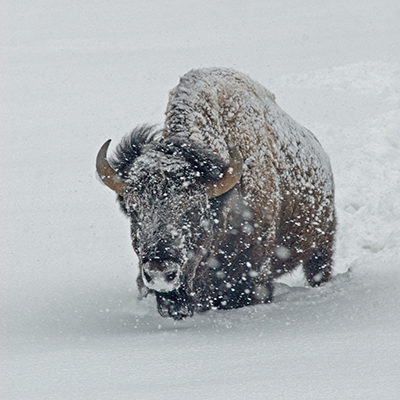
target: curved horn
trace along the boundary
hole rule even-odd
[[[241,178],[242,174],[242,169],[243,161],[241,155],[236,147],[228,144],[228,149],[230,157],[230,164],[226,169],[221,179],[213,183],[209,183],[207,186],[207,194],[209,198],[214,198],[219,196],[227,192],[235,186]]]
[[[111,141],[111,140],[106,141],[100,149],[97,155],[96,162],[96,169],[98,174],[101,179],[107,186],[118,194],[122,196],[123,190],[125,184],[123,180],[119,177],[117,173],[110,165],[107,160],[107,151]]]

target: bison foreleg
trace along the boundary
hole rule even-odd
[[[150,292],[150,290],[144,285],[143,280],[141,274],[138,275],[136,282],[137,282],[137,286],[139,290],[139,297],[138,295],[139,300],[141,300],[146,297]]]
[[[331,276],[331,257],[327,255],[326,251],[320,250],[315,250],[312,254],[308,261],[303,268],[306,278],[309,284],[314,287],[326,282],[330,280]]]
[[[184,289],[179,289],[169,292],[155,292],[157,301],[157,307],[159,314],[163,317],[168,317],[172,318],[176,320],[181,320],[187,317],[191,317],[194,311],[194,307],[193,303],[190,298],[187,294]]]

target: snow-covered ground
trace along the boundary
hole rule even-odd
[[[72,2],[57,0],[1,1],[0,32],[1,185],[0,196],[1,355],[0,399],[373,399],[400,399],[400,2],[396,0],[280,0],[110,1]],[[162,123],[168,92],[188,70],[203,66],[225,66],[243,71],[273,91],[280,106],[315,133],[330,156],[335,176],[339,222],[334,280],[318,290],[306,287],[300,274],[278,284],[275,304],[222,312],[209,312],[179,323],[157,315],[154,299],[136,300],[136,259],[130,245],[128,221],[121,215],[112,193],[95,179],[94,160],[99,146],[110,137],[115,145],[120,137],[140,123]]]

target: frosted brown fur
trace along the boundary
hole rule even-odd
[[[254,213],[253,221],[258,221],[260,227],[253,232],[264,240],[258,246],[266,261],[272,257],[273,265],[270,271],[275,277],[291,269],[299,262],[307,263],[311,252],[322,247],[330,260],[332,253],[332,243],[335,226],[334,199],[334,185],[329,160],[316,138],[311,132],[297,123],[276,104],[274,95],[262,86],[245,75],[236,71],[227,69],[204,69],[191,71],[182,78],[179,85],[171,91],[166,114],[165,135],[184,135],[191,140],[202,144],[228,161],[226,141],[233,143],[241,152],[244,162],[241,190],[249,207]],[[285,260],[274,257],[275,246],[285,246],[290,252],[290,257]],[[330,278],[330,265],[325,265],[323,281]],[[316,284],[309,273],[305,272],[311,284]],[[288,254],[284,249],[281,253]]]
[[[144,295],[151,293],[156,295],[158,309],[161,315],[179,319],[213,307],[225,309],[270,302],[273,296],[273,279],[301,265],[310,286],[318,285],[330,279],[335,228],[334,185],[329,159],[313,134],[295,121],[276,104],[274,95],[242,73],[228,69],[212,68],[191,71],[182,77],[178,86],[171,91],[166,113],[165,125],[161,132],[149,127],[137,128],[119,147],[112,163],[118,176],[125,184],[120,201],[123,210],[131,219],[133,246],[139,257],[140,274],[138,280],[139,287]],[[210,196],[210,186],[229,181],[228,189],[219,191],[216,197]],[[235,166],[236,170],[232,172],[229,166]]]

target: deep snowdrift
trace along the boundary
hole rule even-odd
[[[5,4],[0,38],[2,131],[0,213],[2,339],[0,393],[2,399],[168,399],[173,398],[212,399],[230,398],[339,399],[395,399],[399,398],[400,310],[400,45],[400,5],[397,0],[371,1],[362,4],[347,2],[304,1],[198,1],[140,2],[135,6],[104,1],[72,6],[63,2],[40,0],[34,7],[16,2]],[[120,214],[112,193],[95,180],[94,160],[98,147],[109,137],[115,143],[137,123],[162,123],[169,90],[177,84],[180,75],[199,66],[227,66],[245,72],[275,93],[280,106],[316,135],[330,156],[335,176],[339,224],[334,281],[320,289],[307,288],[300,273],[278,285],[275,304],[224,312],[209,312],[178,323],[159,317],[153,299],[136,301],[136,260],[130,245],[128,221]]]

